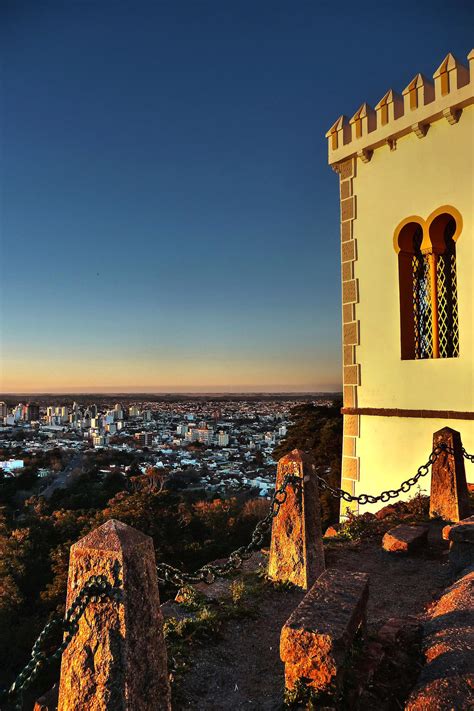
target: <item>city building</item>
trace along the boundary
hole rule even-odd
[[[218,434],[217,441],[218,439],[218,445],[221,447],[225,447],[229,445],[229,434],[221,430]]]
[[[18,470],[24,469],[24,460],[12,459],[11,460],[0,462],[0,468],[5,472],[10,473],[15,472],[19,473]]]
[[[1,401],[0,404],[0,418],[4,418],[7,417],[8,413],[8,408],[7,404],[3,401]]]
[[[101,434],[97,434],[92,437],[93,446],[96,447],[104,447],[108,445],[109,439],[107,435]]]
[[[30,402],[26,406],[25,411],[25,415],[24,419],[27,421],[39,421],[40,417],[40,411],[39,404]]]
[[[470,70],[449,53],[434,73],[432,81],[418,73],[400,95],[390,89],[373,109],[364,103],[349,120],[341,116],[328,131],[329,163],[339,176],[341,220],[344,432],[342,487],[352,493],[376,494],[399,486],[401,482],[414,474],[432,450],[433,433],[447,426],[459,431],[467,451],[474,450],[474,333],[473,253],[474,205],[472,188],[474,120],[474,50],[469,55]]]
[[[151,447],[153,444],[153,433],[149,432],[134,433],[134,438],[136,442],[140,448],[147,447]]]

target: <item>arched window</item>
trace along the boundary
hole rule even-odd
[[[448,213],[441,213],[432,220],[429,228],[429,232],[436,264],[436,285],[439,357],[457,357],[459,353],[459,336],[457,290],[456,261],[456,244],[454,238],[457,228],[456,221],[453,216]]]
[[[461,217],[452,207],[448,213],[442,209],[435,211],[426,222],[418,217],[409,218],[401,223],[395,232],[395,247],[398,254],[400,302],[401,354],[402,359],[419,359],[457,357],[459,353],[459,333],[457,299],[456,266],[456,241],[461,229]]]

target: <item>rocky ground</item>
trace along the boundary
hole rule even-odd
[[[279,639],[281,627],[304,595],[299,589],[274,586],[252,572],[246,572],[232,588],[225,583],[220,593],[220,601],[204,605],[209,611],[204,613],[205,635],[193,635],[193,629],[199,629],[199,620],[186,631],[186,617],[196,620],[201,614],[171,604],[166,611],[166,617],[181,617],[180,628],[174,627],[168,639],[170,655],[178,667],[173,686],[173,708],[206,711],[253,709],[261,711],[275,711],[283,708],[283,666],[279,656]],[[395,524],[388,519],[379,522],[359,541],[329,539],[325,544],[326,567],[370,573],[367,637],[355,645],[350,664],[344,698],[336,705],[340,709],[356,709],[390,711],[401,708],[417,678],[422,664],[420,649],[419,623],[423,620],[430,605],[450,583],[450,575],[447,560],[448,546],[441,536],[441,524],[432,521],[429,526],[428,543],[417,552],[408,556],[393,555],[384,551],[381,546],[383,531]],[[219,623],[219,608],[223,604],[225,611]],[[209,622],[214,616],[215,626]],[[231,596],[239,599],[233,603]]]

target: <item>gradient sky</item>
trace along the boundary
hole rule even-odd
[[[449,50],[464,60],[472,45],[473,9],[472,1],[344,2],[237,0],[194,1],[94,0],[4,0],[0,4],[0,38],[2,67],[0,180],[1,184],[1,391],[162,390],[331,390],[340,388],[340,308],[338,178],[327,166],[326,130],[342,112],[351,115],[365,99],[373,106],[391,86],[400,92],[419,70],[430,76]]]

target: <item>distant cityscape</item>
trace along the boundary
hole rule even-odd
[[[51,404],[34,401],[20,402],[15,405],[0,401],[0,447],[3,454],[0,468],[4,477],[20,477],[26,459],[60,449],[67,455],[68,465],[62,473],[54,472],[46,466],[35,473],[45,484],[39,487],[38,494],[59,487],[65,487],[84,457],[103,450],[137,455],[134,474],[162,473],[163,479],[176,489],[202,489],[224,495],[251,490],[264,497],[274,485],[275,473],[274,449],[287,434],[291,409],[302,402],[313,402],[320,406],[332,406],[335,397],[322,395],[311,398],[272,396],[232,399],[176,398],[114,402],[104,395],[98,402],[67,401]],[[112,463],[101,469],[103,476],[111,472],[130,479],[132,466]]]

